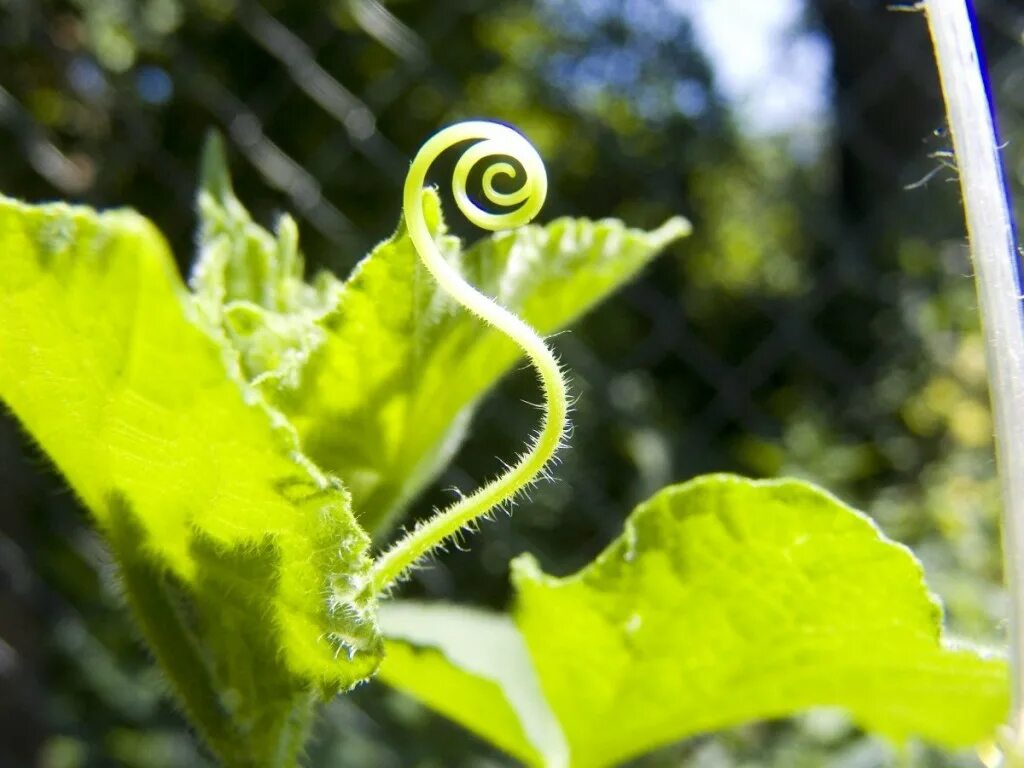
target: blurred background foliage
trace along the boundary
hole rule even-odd
[[[511,520],[503,517],[417,575],[407,594],[498,607],[508,598],[507,561],[522,550],[534,551],[548,571],[565,574],[583,565],[615,535],[632,505],[663,485],[712,470],[811,478],[863,509],[922,558],[954,632],[976,642],[1001,642],[1004,629],[991,427],[974,290],[964,246],[958,193],[924,19],[888,9],[884,0],[288,0],[0,0],[0,190],[29,200],[70,199],[101,207],[132,205],[159,224],[187,270],[194,238],[193,198],[200,145],[210,127],[228,136],[239,194],[264,224],[284,210],[297,215],[309,264],[343,273],[395,226],[406,164],[424,138],[446,122],[477,115],[512,122],[534,139],[548,163],[553,189],[545,215],[617,216],[646,227],[681,211],[692,219],[696,233],[556,344],[574,375],[576,434],[556,484],[541,487]],[[121,609],[109,557],[60,479],[5,415],[0,436],[0,766],[204,766]],[[307,760],[313,766],[499,766],[509,762],[457,728],[375,683],[327,705]],[[973,755],[940,754],[915,743],[898,750],[860,734],[838,713],[824,711],[672,745],[635,766],[764,767],[975,766]],[[1024,181],[1024,9],[1011,0],[976,0],[1005,142],[1003,157],[1018,201]],[[467,447],[434,491],[415,505],[420,514],[496,469],[534,425],[532,375],[519,371],[484,404]]]

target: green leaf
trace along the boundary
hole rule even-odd
[[[362,526],[379,535],[440,470],[459,446],[476,403],[519,358],[517,347],[446,298],[422,267],[403,226],[359,264],[344,285],[325,273],[311,285],[301,284],[290,226],[285,222],[276,239],[253,223],[227,186],[221,159],[208,162],[210,181],[202,197],[203,227],[202,256],[192,281],[208,316],[221,326],[242,361],[245,373],[298,430],[304,450],[319,466],[345,479]],[[545,334],[566,326],[636,274],[663,248],[688,232],[689,224],[677,217],[651,233],[627,228],[620,222],[560,219],[545,226],[530,226],[488,237],[464,252],[457,238],[446,235],[437,194],[429,190],[426,199],[428,223],[443,253],[475,284]]]
[[[224,706],[247,739],[266,738],[267,718],[292,719],[288,713],[270,712],[275,700],[308,698],[307,690],[346,688],[370,676],[379,662],[381,647],[371,605],[359,593],[368,565],[368,539],[351,516],[349,496],[337,481],[321,474],[298,450],[297,436],[246,384],[222,348],[201,329],[197,309],[181,284],[164,240],[148,221],[126,210],[104,213],[63,205],[31,206],[0,197],[0,396],[59,468],[112,542],[125,567],[128,588],[144,560],[158,569],[146,582],[160,590],[161,572],[170,578],[173,603],[187,597],[191,628],[209,654],[209,671],[221,700],[206,707]],[[158,633],[159,623],[140,619]]]
[[[329,339],[312,358],[300,397],[278,399],[297,427],[309,454],[350,483],[356,512],[365,528],[380,533],[433,478],[457,450],[477,401],[517,362],[520,353],[511,342],[455,305],[436,286],[424,270],[402,226],[393,238],[380,245],[362,262],[338,294],[337,309],[320,322]],[[651,234],[627,228],[619,222],[560,219],[545,226],[530,226],[490,236],[464,252],[457,238],[447,236],[436,195],[426,196],[430,226],[443,252],[475,286],[496,299],[542,333],[551,333],[569,324],[634,275],[664,247],[687,232],[685,221],[675,218]]]
[[[404,643],[390,643],[384,665],[388,679],[401,680],[403,689],[436,710],[460,722],[481,737],[528,764],[540,764],[544,754],[564,761],[568,747],[541,691],[522,637],[511,620],[506,616],[451,606],[399,602],[384,605],[393,638],[401,637]],[[469,720],[461,715],[470,711],[475,713]]]
[[[381,625],[390,642],[380,678],[439,710],[532,765],[608,766],[679,739],[756,720],[786,716],[819,704],[844,707],[863,728],[899,741],[915,735],[951,748],[989,739],[1008,711],[1006,662],[947,642],[941,636],[941,610],[924,585],[922,569],[909,550],[884,538],[868,518],[808,484],[794,480],[757,482],[729,476],[710,476],[665,489],[633,511],[621,536],[580,573],[561,579],[544,574],[530,555],[513,562],[514,604],[511,616],[529,651],[532,670],[517,659],[515,680],[536,679],[570,750],[568,763],[548,744],[532,740],[532,754],[510,730],[499,739],[489,735],[489,719],[504,707],[516,712],[523,734],[544,708],[510,694],[501,666],[507,657],[487,650],[489,628],[498,618],[462,609],[453,623],[444,606],[386,604],[381,607]],[[449,678],[468,688],[467,676],[477,679],[478,693],[465,701],[439,700]],[[451,649],[476,643],[486,662],[466,663],[466,654]]]

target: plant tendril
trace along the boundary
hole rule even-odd
[[[446,293],[470,312],[497,329],[519,346],[535,368],[544,393],[542,425],[522,455],[503,474],[416,526],[376,560],[369,585],[375,595],[388,589],[413,563],[494,508],[507,502],[542,475],[562,443],[567,427],[568,400],[566,383],[555,355],[538,333],[520,318],[469,284],[452,264],[445,260],[429,232],[423,208],[423,192],[428,170],[442,153],[460,143],[475,141],[461,156],[454,170],[452,188],[457,205],[466,218],[479,227],[493,231],[525,225],[532,220],[544,203],[547,189],[547,174],[537,150],[520,134],[505,125],[483,121],[466,121],[443,129],[426,142],[414,158],[404,185],[403,212],[409,235],[424,266]],[[483,195],[494,205],[516,208],[494,212],[483,209],[469,197],[466,187],[472,170],[480,161],[497,156],[513,157],[522,167],[519,172],[512,163],[497,160],[488,165],[482,176]],[[495,179],[503,176],[517,182],[522,181],[514,192],[503,192],[495,188]]]

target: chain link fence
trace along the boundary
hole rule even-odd
[[[237,193],[264,225],[284,210],[297,216],[310,268],[345,272],[396,225],[406,164],[422,140],[444,123],[474,115],[516,123],[536,142],[549,164],[553,195],[545,215],[619,216],[636,226],[652,226],[680,211],[693,219],[696,234],[661,257],[643,276],[557,341],[578,395],[575,438],[556,483],[543,487],[511,518],[502,517],[415,577],[408,594],[499,607],[506,601],[509,558],[529,549],[551,573],[568,573],[586,563],[616,534],[631,506],[665,484],[711,471],[808,476],[869,511],[890,534],[916,548],[956,630],[983,641],[1002,637],[997,503],[982,350],[942,107],[923,18],[865,0],[793,1],[794,21],[772,39],[770,64],[744,80],[763,113],[730,89],[729,73],[741,53],[709,35],[701,18],[715,5],[736,28],[756,22],[758,3],[669,0],[500,0],[279,2],[238,0],[0,1],[0,191],[13,196],[134,207],[159,224],[186,271],[195,239],[193,199],[202,142],[211,128],[228,138]],[[120,610],[109,558],[61,481],[7,416],[0,431],[0,765],[170,766],[203,764]],[[309,765],[374,766],[504,765],[508,762],[454,726],[374,684],[327,706]],[[817,716],[692,741],[636,762],[648,766],[971,765],[969,758],[911,748],[899,757],[840,722]],[[520,370],[483,404],[470,440],[451,469],[415,508],[423,513],[493,472],[533,428],[533,376]],[[1018,201],[1024,184],[1024,9],[1009,0],[978,0],[977,9],[1004,136],[1004,160]],[[821,65],[817,112],[789,90]]]

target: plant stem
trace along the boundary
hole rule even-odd
[[[429,230],[423,208],[423,189],[429,167],[446,150],[462,142],[477,141],[458,159],[453,178],[453,192],[460,210],[472,223],[492,231],[522,225],[532,219],[544,202],[547,186],[546,172],[538,154],[525,138],[505,125],[471,120],[451,126],[434,135],[419,151],[406,178],[402,208],[409,235],[427,271],[453,299],[482,320],[501,331],[522,349],[538,373],[545,397],[541,430],[525,451],[505,473],[416,527],[377,559],[371,577],[370,587],[375,594],[386,590],[415,561],[479,517],[511,499],[540,475],[561,445],[567,426],[568,397],[565,380],[554,354],[539,335],[520,318],[471,286],[441,254]],[[472,168],[482,159],[510,155],[522,165],[523,182],[515,192],[501,192],[494,187],[495,176],[517,177],[517,170],[507,162],[494,162],[483,172],[483,195],[502,208],[521,206],[512,210],[490,212],[480,208],[467,196],[466,185]]]
[[[986,88],[980,53],[976,46],[969,5],[963,0],[927,0],[923,1],[934,46],[960,178],[971,255],[975,274],[986,347],[991,401],[994,416],[996,449],[1003,499],[1003,545],[1005,578],[1010,592],[1010,644],[1012,708],[1008,722],[1016,741],[1020,741],[1024,707],[1024,560],[1024,317],[1022,313],[1020,271],[994,122]]]
[[[237,752],[240,739],[223,704],[207,662],[196,640],[186,624],[166,582],[166,578],[148,557],[143,548],[143,537],[125,502],[117,495],[111,499],[111,524],[107,533],[112,551],[118,563],[121,583],[125,598],[141,629],[146,641],[161,669],[166,676],[181,707],[208,747],[223,765],[241,765]]]
[[[211,662],[210,645],[204,646],[181,609],[175,585],[145,550],[143,533],[121,497],[114,495],[111,499],[111,522],[107,529],[107,537],[119,568],[120,583],[126,600],[156,661],[167,679],[178,704],[209,750],[224,768],[294,768],[307,737],[315,705],[315,695],[309,691],[299,691],[288,697],[260,698],[255,690],[240,690],[228,681],[219,679]],[[234,708],[226,707],[226,699],[236,698]],[[255,709],[265,714],[258,718],[250,715]],[[224,690],[233,690],[233,696],[221,696]]]

